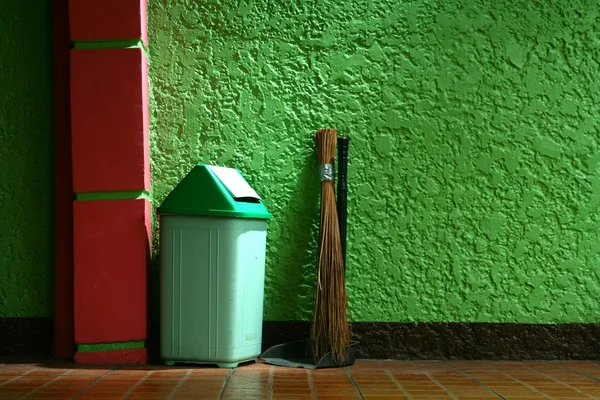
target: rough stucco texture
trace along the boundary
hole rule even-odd
[[[52,85],[51,2],[46,0],[3,2],[0,18],[0,235],[0,317],[48,317],[52,315],[53,261],[54,236],[53,229],[53,126]]]
[[[347,287],[352,321],[587,322],[599,321],[600,229],[600,155],[598,125],[600,39],[594,29],[600,22],[598,2],[531,1],[497,2],[360,0],[307,2],[154,0],[149,3],[151,70],[154,98],[153,177],[154,196],[158,204],[197,161],[238,167],[263,197],[274,218],[269,226],[265,320],[309,320],[312,314],[319,193],[318,175],[312,134],[319,127],[332,127],[351,138]]]

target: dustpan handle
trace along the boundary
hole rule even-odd
[[[338,137],[337,143],[338,147],[338,164],[337,169],[338,173],[337,186],[337,207],[340,236],[344,266],[344,271],[346,271],[346,246],[347,224],[347,193],[348,189],[347,180],[349,142],[351,138],[345,137]]]

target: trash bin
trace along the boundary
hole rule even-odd
[[[271,216],[256,193],[236,169],[199,164],[195,166],[167,197],[159,208],[161,264],[160,270],[161,346],[161,357],[167,366],[178,362],[208,364],[217,364],[221,367],[232,368],[243,362],[256,360],[261,353],[267,223]]]

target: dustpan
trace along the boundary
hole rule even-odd
[[[296,341],[282,344],[274,346],[264,352],[260,357],[268,364],[296,368],[315,369],[324,368],[341,367],[353,365],[356,358],[356,350],[359,342],[355,341],[351,341],[348,347],[344,363],[338,363],[333,360],[331,352],[327,353],[316,362],[313,357],[313,355],[311,339],[304,339]]]
[[[260,358],[266,363],[273,365],[296,368],[314,369],[352,366],[355,362],[356,356],[356,352],[359,342],[351,340],[346,353],[345,361],[341,363],[334,361],[331,352],[327,353],[316,362],[313,356],[312,340],[309,338],[277,345],[270,348],[261,354]],[[347,217],[347,174],[349,138],[345,137],[338,137],[338,169],[337,192],[337,207],[340,232],[340,237],[345,271],[346,265],[346,239]]]

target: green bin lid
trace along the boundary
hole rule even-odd
[[[160,215],[170,214],[229,217],[240,218],[267,219],[272,217],[258,196],[251,188],[237,169],[218,167],[202,164],[198,164],[191,170],[166,198],[157,210]]]

